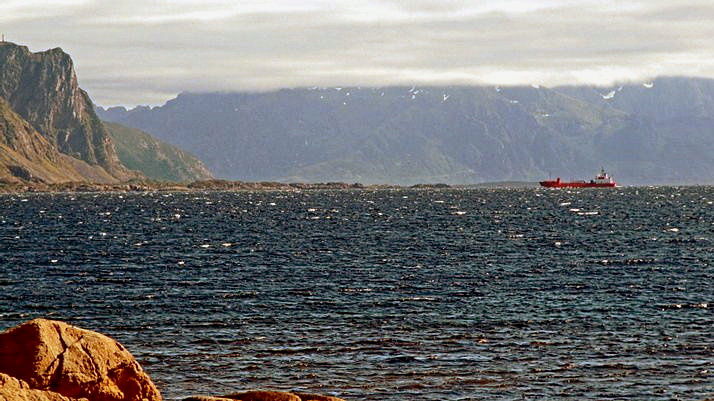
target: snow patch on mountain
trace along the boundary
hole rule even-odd
[[[614,98],[617,92],[617,90],[613,90],[605,94],[601,94],[601,97],[606,100],[609,100]]]

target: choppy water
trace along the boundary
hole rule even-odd
[[[714,188],[628,188],[612,190],[477,190],[278,193],[0,195],[0,328],[41,316],[60,319],[113,336],[130,348],[170,400],[197,393],[219,394],[246,388],[303,389],[361,400],[637,399],[641,400],[702,399],[714,392]]]

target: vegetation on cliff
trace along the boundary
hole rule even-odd
[[[211,179],[212,175],[199,160],[187,153],[153,138],[144,132],[114,124],[105,124],[98,118],[89,96],[79,87],[71,57],[58,48],[32,54],[27,47],[0,41],[0,180],[6,187],[26,187],[40,190],[44,185],[77,182],[111,185],[132,180],[145,179],[181,182]]]
[[[153,180],[179,182],[187,182],[212,179],[213,177],[203,163],[192,155],[162,141],[157,140],[150,135],[140,130],[126,127],[116,123],[105,123],[109,133],[114,142],[117,154],[121,162],[130,169],[140,171],[148,178]]]
[[[92,166],[85,162],[61,153],[44,137],[39,133],[26,121],[11,109],[9,105],[4,99],[0,98],[0,181],[6,184],[31,183],[53,183],[74,181],[112,182],[116,180],[99,166]]]
[[[7,101],[11,109],[25,120],[51,144],[60,152],[85,162],[90,165],[100,166],[116,180],[128,179],[137,176],[122,165],[117,156],[107,130],[97,116],[88,95],[79,86],[71,57],[58,48],[32,54],[27,47],[3,41],[0,45],[0,97]]]

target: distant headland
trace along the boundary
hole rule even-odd
[[[332,190],[367,190],[390,189],[433,189],[464,188],[464,186],[452,186],[440,183],[434,184],[418,184],[410,186],[388,185],[377,184],[373,185],[367,185],[356,183],[331,182],[327,183],[293,183],[271,182],[251,182],[220,180],[215,180],[196,181],[188,183],[182,183],[163,181],[135,180],[119,183],[101,183],[79,182],[50,183],[34,182],[0,182],[0,193],[23,193],[27,192],[44,193],[71,192],[140,192],[155,191],[178,192],[241,191],[287,191]]]

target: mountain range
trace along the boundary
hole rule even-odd
[[[507,87],[406,87],[364,88],[356,87],[288,89],[269,92],[183,93],[159,107],[97,108],[100,118],[140,129],[198,156],[216,176],[229,179],[322,182],[332,181],[409,184],[441,182],[455,184],[513,180],[537,180],[549,177],[589,178],[604,165],[622,184],[714,184],[714,80],[665,76],[654,81],[606,88],[582,86],[548,88],[535,86]]]
[[[0,42],[0,182],[37,182],[50,183],[73,182],[114,183],[137,179],[193,180],[212,178],[202,163],[188,154],[133,130],[111,125],[111,130],[98,118],[88,94],[80,88],[71,57],[58,48],[32,54],[27,47],[8,42]],[[160,167],[156,160],[165,161]],[[118,154],[115,142],[120,145]]]
[[[185,182],[216,177],[247,181],[358,182],[366,184],[401,184],[434,183],[467,184],[494,181],[535,181],[547,177],[588,178],[603,165],[623,184],[714,184],[714,80],[667,76],[648,82],[611,87],[572,86],[549,88],[534,86],[491,87],[455,86],[362,88],[354,87],[285,89],[267,92],[183,93],[159,107],[94,107],[87,93],[80,88],[71,57],[59,48],[36,53],[14,43],[0,42],[0,182],[79,182],[112,183],[148,179]]]

